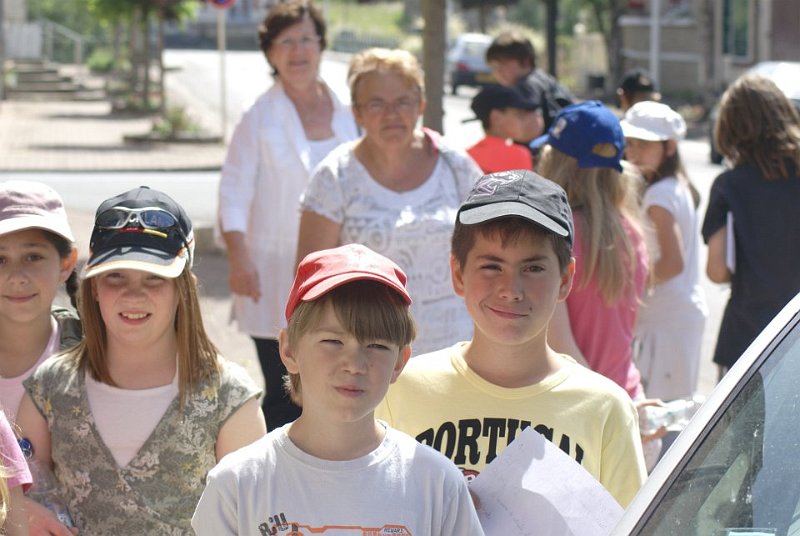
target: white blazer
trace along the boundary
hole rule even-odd
[[[310,148],[297,111],[278,80],[270,89],[257,99],[251,108],[245,113],[234,131],[223,167],[219,186],[218,223],[224,232],[239,231],[245,233],[248,248],[259,273],[261,296],[258,303],[246,296],[234,295],[233,314],[241,331],[258,338],[276,338],[279,329],[285,326],[284,309],[293,277],[299,227],[299,201],[310,176]],[[349,105],[340,100],[329,86],[325,85],[334,105],[332,128],[335,136],[341,143],[358,138],[358,130]]]

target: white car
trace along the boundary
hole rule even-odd
[[[486,61],[486,51],[493,40],[491,36],[478,33],[465,33],[457,36],[447,54],[447,71],[452,94],[456,95],[459,86],[481,86],[491,84],[496,82]]]
[[[612,536],[800,536],[800,295],[797,295],[762,332],[713,391],[658,464],[613,531]]]

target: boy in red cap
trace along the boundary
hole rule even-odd
[[[362,534],[483,534],[466,485],[457,468],[442,455],[376,420],[373,411],[406,364],[415,332],[405,274],[395,263],[363,246],[352,244],[308,254],[300,264],[286,306],[287,327],[279,333],[280,355],[288,371],[287,390],[303,410],[299,419],[269,433],[265,438],[226,457],[208,476],[207,485],[191,523],[198,535],[321,533],[337,530]]]

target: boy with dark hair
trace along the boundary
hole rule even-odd
[[[451,271],[455,292],[463,297],[474,324],[474,339],[413,359],[377,410],[377,416],[447,455],[469,479],[477,474],[529,425],[559,447],[594,476],[624,508],[632,499],[646,477],[635,407],[625,391],[611,381],[551,349],[547,341],[548,326],[557,303],[564,300],[570,291],[574,270],[572,254],[573,220],[566,194],[560,186],[526,169],[483,175],[460,208],[452,240]]]
[[[618,88],[616,92],[619,100],[620,108],[624,112],[637,103],[643,101],[660,101],[661,95],[657,90],[654,82],[646,70],[639,68],[635,68],[626,72],[620,81]]]
[[[489,173],[514,169],[533,169],[533,162],[530,151],[525,147],[514,143],[513,140],[520,139],[532,124],[538,124],[541,129],[541,117],[536,112],[537,106],[513,88],[497,85],[484,87],[472,100],[471,107],[477,119],[481,121],[485,137],[466,151],[479,166],[484,173]]]
[[[525,96],[533,101],[541,110],[545,132],[549,129],[556,115],[561,108],[576,102],[576,98],[550,74],[536,68],[535,50],[531,41],[519,31],[512,30],[499,33],[486,51],[486,60],[498,82],[505,86],[515,87]],[[537,132],[530,131],[522,142],[530,142],[541,134],[541,130]]]
[[[361,534],[430,534],[479,536],[483,534],[464,479],[447,458],[373,418],[375,407],[406,364],[415,332],[405,274],[395,263],[361,245],[353,244],[309,254],[300,264],[285,308],[288,327],[279,334],[281,357],[290,375],[289,390],[294,401],[303,406],[300,418],[275,430],[251,446],[226,456],[209,474],[205,489],[191,523],[197,535],[346,533]]]

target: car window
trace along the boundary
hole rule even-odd
[[[800,326],[795,324],[726,407],[685,465],[656,502],[648,520],[637,527],[637,533],[658,536],[761,536],[765,535],[800,536],[800,381]]]
[[[480,58],[484,57],[488,44],[481,43],[477,42],[467,42],[464,46],[464,51],[465,55],[476,58]]]

